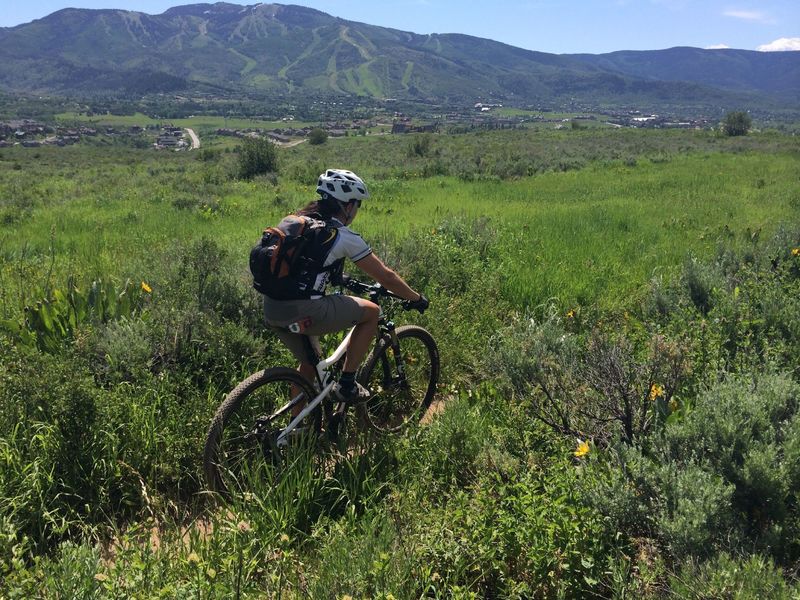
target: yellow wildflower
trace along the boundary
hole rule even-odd
[[[800,247],[797,247],[792,249],[791,254],[795,257],[800,256]]]
[[[575,315],[575,311],[572,309],[571,309],[566,313],[566,317],[569,318],[573,318]]]
[[[574,456],[578,457],[582,457],[589,453],[590,449],[588,442],[578,439],[578,444],[574,452]]]
[[[197,553],[193,552],[192,552],[188,555],[187,560],[189,563],[198,564],[200,563],[200,558]]]
[[[152,289],[146,282],[142,281],[141,284],[141,289],[145,292],[149,294],[150,293],[152,293]]]
[[[289,536],[285,533],[280,536],[280,542],[283,543],[288,543],[290,540]]]
[[[650,389],[649,396],[650,401],[655,401],[658,397],[663,397],[664,393],[664,389],[663,386],[653,383]]]

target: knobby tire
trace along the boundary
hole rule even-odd
[[[383,337],[375,348],[359,374],[359,381],[372,392],[372,397],[364,404],[363,415],[368,425],[379,432],[386,433],[398,432],[411,423],[419,421],[428,409],[434,397],[439,376],[440,363],[438,348],[434,339],[428,331],[418,326],[409,325],[397,327],[396,331],[405,369],[405,379],[398,371],[389,335]]]
[[[216,412],[207,434],[204,449],[204,473],[209,489],[228,497],[234,494],[253,492],[252,486],[258,486],[263,478],[280,462],[283,449],[278,449],[275,444],[277,433],[291,421],[290,410],[275,414],[292,396],[290,392],[293,385],[309,400],[316,395],[312,384],[295,370],[283,367],[275,367],[255,373],[237,385],[227,396]],[[319,436],[321,424],[321,411],[319,405],[303,423],[305,427],[301,430],[306,440],[314,441]]]

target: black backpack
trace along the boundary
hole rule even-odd
[[[322,220],[307,216],[289,215],[276,226],[265,229],[259,243],[251,250],[249,263],[253,279],[253,286],[258,292],[276,300],[292,300],[309,298],[313,291],[313,286],[319,273],[336,269],[341,261],[337,261],[328,267],[323,267],[326,258],[338,235],[338,228]]]

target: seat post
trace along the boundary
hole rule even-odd
[[[321,357],[312,343],[310,337],[307,335],[302,335],[302,341],[308,362],[314,367],[314,372],[320,386],[322,386],[322,382],[320,379],[319,373],[316,368],[321,359]]]

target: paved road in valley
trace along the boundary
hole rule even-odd
[[[198,149],[200,146],[200,140],[196,133],[190,128],[185,129],[192,140],[191,149]]]

